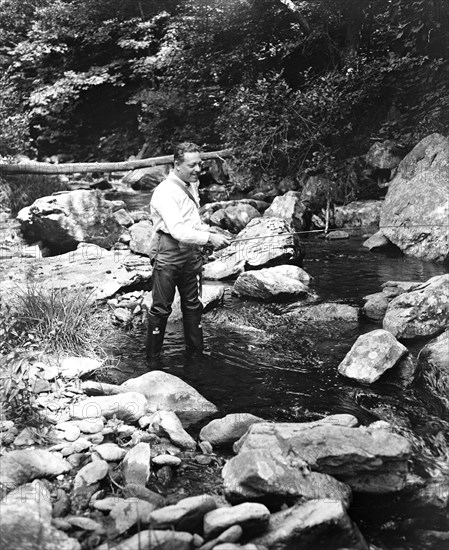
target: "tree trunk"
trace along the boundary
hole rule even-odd
[[[0,164],[0,175],[11,174],[48,174],[52,175],[59,174],[87,173],[96,172],[118,172],[159,165],[170,164],[174,162],[173,154],[168,156],[155,157],[139,160],[119,162],[78,163],[56,164],[52,164],[40,162],[30,162],[14,164]],[[219,151],[200,153],[203,160],[224,158],[232,156],[232,151],[228,149]]]

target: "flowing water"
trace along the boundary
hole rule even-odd
[[[449,424],[441,405],[421,384],[406,390],[381,382],[368,387],[341,377],[336,368],[359,335],[381,326],[362,320],[353,324],[338,323],[323,325],[308,324],[299,326],[285,350],[267,345],[267,337],[256,331],[217,323],[217,313],[211,312],[204,316],[205,341],[212,354],[201,360],[187,360],[184,355],[182,325],[176,323],[169,325],[164,347],[165,358],[164,369],[189,383],[208,399],[217,405],[223,415],[232,412],[251,412],[268,420],[305,421],[328,414],[353,413],[363,425],[379,419],[386,420],[424,437],[428,441],[440,431],[448,433]],[[303,267],[313,278],[313,289],[321,301],[332,301],[361,306],[363,296],[380,291],[382,283],[390,280],[407,281],[423,281],[447,271],[442,265],[424,262],[403,256],[388,256],[371,253],[361,245],[365,239],[360,233],[352,232],[349,240],[329,241],[314,237],[304,239],[306,254]],[[134,347],[121,354],[118,373],[121,380],[145,373],[143,338],[143,332],[134,339]],[[266,308],[254,302],[245,302],[236,298],[227,289],[223,306],[231,316],[243,308],[246,315],[260,316],[266,314]],[[273,310],[280,315],[288,304],[276,306]],[[424,342],[412,346],[411,352],[416,354]],[[232,287],[232,282],[208,283]]]

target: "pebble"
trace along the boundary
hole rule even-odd
[[[81,431],[86,434],[96,434],[102,431],[104,427],[104,423],[102,418],[92,418],[90,419],[82,420],[76,423]]]
[[[128,452],[125,457],[122,464],[123,477],[126,485],[133,484],[145,486],[150,476],[150,460],[151,456],[150,445],[146,443],[139,443]]]
[[[176,467],[180,465],[182,461],[179,457],[167,454],[161,454],[163,455],[159,455],[156,457],[152,458],[152,462],[156,465],[161,466],[167,466]]]
[[[94,448],[95,452],[99,454],[102,459],[108,461],[108,462],[113,461],[118,461],[122,460],[125,456],[127,451],[121,448],[117,444],[111,443],[103,443]]]
[[[219,508],[211,511],[204,516],[204,535],[206,539],[212,538],[218,535],[225,530],[234,525],[240,525],[244,528],[246,523],[250,523],[253,527],[258,523],[261,529],[267,525],[270,517],[270,512],[266,506],[259,503],[245,502],[245,503],[230,507]]]
[[[80,469],[75,478],[74,484],[75,486],[83,484],[92,485],[101,480],[107,475],[108,471],[108,463],[103,460],[97,460],[99,461],[92,462]]]

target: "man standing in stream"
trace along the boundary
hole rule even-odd
[[[201,148],[194,143],[184,142],[175,147],[174,156],[174,168],[167,177],[155,189],[150,204],[150,209],[154,230],[154,235],[151,248],[151,260],[153,265],[152,286],[152,304],[148,317],[147,336],[146,340],[147,360],[150,367],[158,366],[168,318],[171,312],[176,286],[180,294],[184,333],[186,348],[189,353],[203,353],[203,335],[201,321],[203,306],[201,301],[202,265],[201,246],[210,243],[214,248],[230,244],[229,239],[224,235],[211,232],[209,227],[201,223],[199,212],[199,197],[198,190],[201,167]]]

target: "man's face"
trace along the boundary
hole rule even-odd
[[[201,156],[199,152],[185,152],[184,155],[184,160],[181,162],[176,161],[175,166],[175,172],[176,176],[186,183],[195,183],[199,181],[199,175],[201,171]]]

